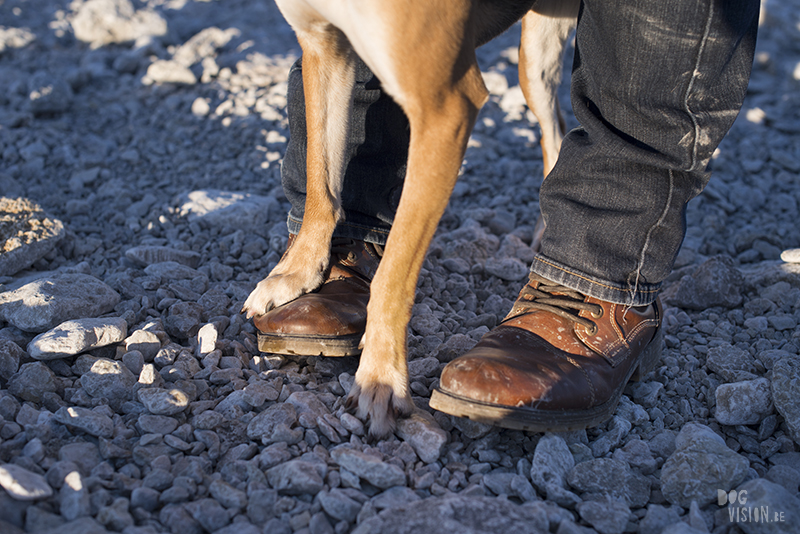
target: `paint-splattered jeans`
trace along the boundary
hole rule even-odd
[[[706,169],[713,152],[732,125],[745,97],[755,46],[759,8],[759,0],[629,0],[616,2],[584,0],[579,14],[572,84],[572,108],[581,126],[566,135],[557,164],[540,189],[540,208],[546,224],[541,250],[532,262],[532,272],[602,300],[635,306],[651,303],[674,263],[685,233],[685,211],[688,201],[701,192],[709,177]],[[365,66],[360,69],[350,146],[351,155],[342,195],[347,221],[337,229],[337,235],[384,243],[399,198],[407,153],[408,125],[400,109],[384,94]],[[290,232],[298,232],[303,212],[305,180],[305,124],[300,67],[296,65],[290,78],[289,106],[291,137],[283,168],[283,186],[293,206],[289,217]]]

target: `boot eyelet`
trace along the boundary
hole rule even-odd
[[[596,324],[594,324],[590,327],[586,327],[586,331],[588,335],[593,336],[597,334],[598,330],[598,328]]]
[[[602,307],[598,307],[599,311],[597,312],[590,312],[591,317],[597,319],[602,318],[604,314],[604,310]]]

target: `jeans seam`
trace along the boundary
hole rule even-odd
[[[634,284],[630,291],[631,302],[633,302],[637,291],[642,268],[645,261],[645,256],[650,245],[652,232],[657,228],[662,226],[668,214],[673,196],[674,186],[674,175],[672,170],[669,170],[669,192],[662,212],[659,218],[654,225],[649,228],[646,234],[644,243],[639,257]]]
[[[694,137],[692,149],[691,163],[689,168],[685,171],[690,172],[696,170],[697,164],[697,155],[700,136],[700,126],[696,116],[689,107],[689,98],[694,86],[695,81],[700,75],[700,65],[705,47],[711,32],[712,20],[715,14],[713,2],[709,2],[709,10],[704,33],[699,46],[695,66],[684,96],[684,107],[692,122],[694,130]]]
[[[598,282],[587,277],[579,273],[569,270],[537,257],[533,260],[539,262],[585,281],[593,285],[619,292],[630,292],[626,289],[622,289]],[[650,294],[659,292],[659,289],[654,289],[652,290],[639,290],[640,293],[646,293]]]

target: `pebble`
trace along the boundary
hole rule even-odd
[[[346,447],[339,447],[331,451],[331,457],[340,467],[349,471],[379,488],[384,489],[405,484],[406,478],[403,470],[393,464],[385,462],[380,459]]]
[[[0,234],[0,277],[13,275],[29,267],[53,250],[65,234],[64,224],[60,220],[49,217],[38,204],[24,198],[7,198],[0,195],[0,220],[4,224]],[[46,153],[48,148],[44,147]]]
[[[90,318],[66,321],[50,331],[37,335],[27,347],[28,354],[33,358],[39,360],[49,360],[73,356],[92,349],[117,343],[125,339],[127,332],[127,321],[122,318],[112,318],[108,319],[100,318]]]
[[[703,263],[690,275],[684,276],[677,285],[675,290],[664,298],[671,305],[693,310],[703,310],[715,306],[721,306],[727,308],[734,308],[741,304],[743,298],[742,294],[744,279],[741,273],[727,256],[720,256],[710,259]]]
[[[795,357],[779,359],[772,370],[771,395],[776,409],[784,419],[791,435],[796,443],[800,445],[800,406],[797,401],[800,390],[800,361]]]
[[[11,464],[4,464],[0,466],[0,484],[12,498],[22,501],[30,501],[42,499],[50,497],[54,492],[43,476],[39,475],[17,465]]]
[[[625,531],[630,513],[629,507],[623,502],[612,500],[605,501],[590,501],[580,503],[575,507],[581,518],[592,526],[601,534],[621,534]]]
[[[317,464],[299,460],[292,460],[271,468],[266,471],[267,480],[272,488],[276,489],[279,493],[293,495],[312,494],[316,494],[323,489],[323,477]]]
[[[416,454],[423,462],[430,464],[436,461],[444,454],[446,445],[450,437],[449,433],[442,429],[433,417],[429,413],[422,410],[416,410],[407,418],[399,419],[396,432],[399,438],[410,444]]]
[[[41,403],[48,393],[55,393],[57,389],[55,378],[55,374],[45,365],[39,362],[25,363],[20,367],[18,372],[12,375],[9,379],[8,391],[13,395],[21,399],[37,403]]]
[[[729,491],[743,481],[749,469],[749,463],[746,458],[729,449],[722,438],[705,425],[691,423],[684,426],[676,438],[676,449],[665,462],[661,474],[661,490],[665,498],[671,503],[688,508],[693,500],[702,506],[712,502],[716,497],[716,490]]]
[[[95,317],[111,311],[120,300],[120,296],[106,284],[92,276],[78,273],[72,274],[58,274],[31,282],[15,290],[0,293],[0,318],[26,332],[40,333],[53,328],[66,321],[89,317]]]
[[[97,437],[112,438],[114,429],[113,421],[107,416],[85,408],[77,407],[61,407],[54,413],[54,419],[67,426]]]
[[[634,471],[624,462],[608,458],[599,458],[576,464],[568,473],[567,480],[570,486],[580,492],[597,495],[607,496],[613,499],[620,499],[633,508],[640,508],[648,503],[650,491],[650,481],[642,475]]]
[[[138,399],[151,414],[168,416],[175,415],[184,411],[189,406],[189,398],[187,394],[180,390],[175,388],[170,389],[156,388],[144,388],[137,391]]]
[[[108,399],[109,404],[116,407],[133,397],[133,387],[137,380],[135,376],[121,362],[104,358],[98,358],[91,365],[87,372],[80,377],[80,383],[83,388],[91,397]]]
[[[715,418],[720,424],[729,425],[751,425],[759,423],[774,411],[772,396],[770,390],[770,381],[765,378],[720,385],[715,392],[716,403]]]

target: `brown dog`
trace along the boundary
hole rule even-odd
[[[332,0],[277,0],[278,6],[295,31],[303,51],[303,72],[308,136],[307,159],[307,195],[303,225],[292,246],[267,278],[260,282],[244,304],[248,317],[262,314],[318,287],[328,266],[332,234],[342,215],[340,198],[345,164],[344,154],[357,53],[382,82],[383,89],[401,106],[410,121],[411,135],[407,171],[402,195],[379,269],[373,279],[361,359],[348,400],[362,418],[370,417],[370,434],[381,437],[393,430],[396,416],[409,414],[414,407],[409,392],[406,354],[407,332],[419,272],[427,249],[453,189],[476,116],[488,95],[476,62],[475,49],[523,18],[520,51],[520,81],[527,103],[541,124],[545,176],[555,164],[564,129],[555,92],[561,80],[563,46],[574,25],[578,2],[499,0],[430,0],[423,2]]]

